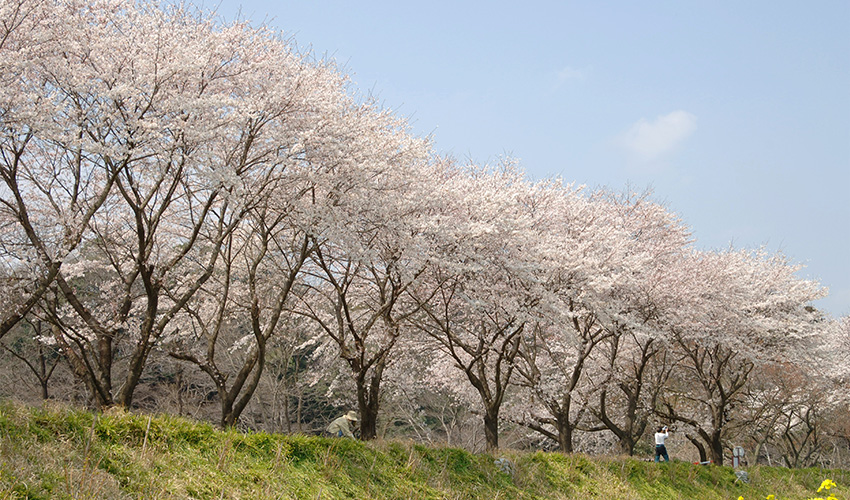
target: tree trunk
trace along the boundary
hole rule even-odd
[[[76,379],[84,384],[90,394],[90,399],[89,403],[93,403],[98,410],[102,410],[113,405],[110,387],[110,381],[107,377],[104,381],[86,363],[84,359],[76,353],[66,341],[58,326],[53,324],[53,336],[69,364]]]
[[[566,454],[573,453],[573,429],[569,422],[558,419],[558,439],[559,449],[561,452]]]
[[[753,465],[757,465],[763,444],[765,444],[761,441],[758,441],[753,452],[753,458],[754,462]]]
[[[622,427],[608,417],[607,404],[607,391],[603,390],[600,396],[600,410],[597,416],[605,426],[617,437],[619,451],[630,456],[634,455],[634,447],[636,442],[640,437],[645,427],[645,421],[638,422],[637,409],[637,400],[639,396],[639,388],[635,391],[631,391],[621,386],[621,388],[628,398],[628,402],[626,410],[624,414],[624,426]]]
[[[722,466],[724,461],[723,449],[721,437],[719,432],[715,432],[712,436],[710,444],[711,460],[715,465]]]
[[[555,419],[555,424],[557,431],[559,447],[560,451],[565,454],[573,452],[573,433],[574,429],[570,417],[572,398],[571,392],[564,396],[562,403],[558,406],[554,401],[550,405],[550,410]]]
[[[367,375],[365,372],[358,375],[356,379],[357,383],[357,389],[358,407],[360,415],[360,439],[365,441],[377,439],[377,417],[379,412],[380,388],[385,361],[382,358],[375,362],[374,369],[369,377],[369,382],[367,386],[366,381]]]
[[[625,455],[632,456],[634,455],[634,450],[635,442],[629,435],[625,435],[618,440],[618,448],[621,453]]]
[[[296,416],[298,432],[303,433],[303,423],[302,419],[303,407],[303,395],[299,389],[298,396],[298,401],[296,413]]]
[[[498,422],[499,406],[487,408],[484,417],[484,426],[486,446],[486,449],[489,453],[498,449]]]
[[[177,372],[177,376],[176,380],[177,390],[178,415],[183,417],[184,413],[183,388],[183,370],[181,365]]]
[[[221,412],[219,426],[223,429],[233,426],[235,419],[233,415],[233,400],[226,391],[219,390],[221,401]]]
[[[697,448],[699,455],[699,461],[704,462],[708,460],[706,450],[702,443],[699,440],[699,438],[688,434],[686,434],[686,438]]]
[[[292,425],[290,411],[290,402],[291,396],[288,389],[286,389],[285,394],[283,398],[283,406],[284,416],[286,428],[286,433],[291,434],[292,432]]]
[[[118,395],[117,402],[126,408],[131,408],[134,392],[138,385],[142,374],[147,364],[148,357],[159,332],[155,332],[155,321],[157,316],[160,290],[160,286],[153,281],[150,275],[154,272],[152,267],[141,265],[142,275],[147,298],[145,318],[140,329],[140,339],[136,345],[129,364],[128,373],[123,385]]]
[[[360,439],[366,441],[375,439],[377,436],[377,408],[367,404],[365,407],[361,407],[360,412]]]
[[[255,338],[256,343],[234,380],[230,390],[225,392],[222,398],[222,417],[223,427],[230,427],[234,426],[252,398],[256,390],[265,365],[265,338],[258,334]],[[227,377],[221,377],[223,390],[226,386],[223,384]]]

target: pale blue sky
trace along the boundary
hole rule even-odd
[[[385,106],[410,119],[414,134],[433,136],[437,151],[486,163],[506,154],[517,158],[533,178],[556,176],[593,187],[654,189],[654,195],[691,226],[700,248],[767,246],[808,267],[801,273],[830,287],[830,296],[816,304],[837,317],[850,312],[850,0],[581,1],[368,1],[318,1],[221,0],[216,10],[228,21],[240,15],[293,36],[299,46],[333,59],[349,73],[358,89],[378,96]]]

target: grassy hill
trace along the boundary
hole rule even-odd
[[[32,498],[161,499],[565,499],[569,498],[630,499],[764,499],[771,493],[778,499],[805,499],[832,494],[839,499],[849,499],[850,471],[798,470],[761,467],[749,468],[750,484],[737,483],[733,469],[726,467],[703,467],[685,463],[656,464],[635,459],[505,451],[496,455],[474,454],[448,447],[431,447],[405,442],[364,443],[351,440],[217,430],[212,426],[171,416],[151,416],[117,412],[101,415],[62,406],[28,407],[0,401],[0,499]],[[815,493],[825,478],[839,484],[828,492]],[[493,461],[497,458],[508,458],[514,470],[505,472]]]

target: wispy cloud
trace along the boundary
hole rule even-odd
[[[619,141],[622,146],[638,160],[644,162],[650,162],[660,158],[672,150],[692,134],[696,129],[697,116],[682,110],[677,110],[666,115],[660,116],[651,122],[643,118],[631,126],[629,130],[621,136]]]
[[[559,87],[571,81],[584,80],[587,76],[587,71],[585,70],[568,66],[563,68],[556,73],[556,86]]]

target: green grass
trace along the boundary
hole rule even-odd
[[[726,467],[704,467],[678,462],[661,465],[636,459],[505,451],[497,455],[473,454],[456,448],[426,446],[407,442],[361,442],[353,440],[219,430],[209,425],[167,415],[152,416],[118,412],[99,415],[63,406],[25,407],[9,402],[0,402],[0,499],[335,499],[619,499],[763,499],[771,493],[778,499],[805,499],[828,495],[814,493],[823,480],[829,477],[840,486],[829,491],[840,499],[847,499],[850,471],[798,470],[761,467],[749,468],[750,484],[736,483],[733,469]],[[513,475],[502,472],[494,463],[496,456],[509,458],[516,466]]]

